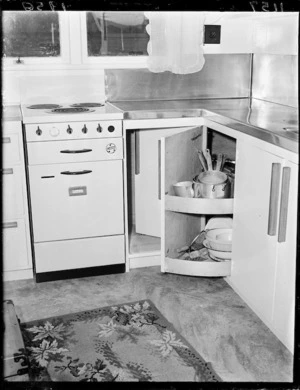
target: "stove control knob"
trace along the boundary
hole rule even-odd
[[[60,133],[59,129],[56,127],[52,127],[50,130],[50,135],[53,137],[57,137]]]
[[[67,132],[68,134],[72,134],[73,130],[70,126],[71,125],[68,125]]]
[[[82,133],[86,134],[88,131],[87,127],[86,126],[85,124],[84,127],[82,129]]]
[[[102,132],[102,128],[99,123],[97,127],[97,132],[101,133]]]
[[[115,129],[115,127],[111,125],[108,127],[108,131],[111,132],[113,132]]]
[[[36,131],[36,133],[39,137],[42,133],[42,131],[39,127],[39,125]]]

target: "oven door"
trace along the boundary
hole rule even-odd
[[[29,166],[29,173],[34,242],[40,242],[91,237],[124,234],[123,193],[122,160],[109,161]]]

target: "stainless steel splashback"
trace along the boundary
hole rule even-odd
[[[131,100],[157,100],[164,99],[168,100],[189,99],[222,98],[234,98],[249,97],[250,93],[250,84],[251,54],[209,54],[205,56],[205,64],[202,70],[196,73],[185,75],[177,75],[170,72],[157,73],[153,73],[146,69],[109,69],[105,70],[106,99],[112,102],[116,101]]]
[[[252,93],[253,98],[259,99],[292,107],[298,107],[298,56],[294,55],[261,54],[260,54],[253,54],[253,70]]]

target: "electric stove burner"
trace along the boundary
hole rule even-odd
[[[32,109],[53,109],[61,107],[60,105],[56,104],[35,104],[37,105],[32,105],[27,107],[27,108]]]
[[[99,107],[104,106],[104,104],[98,103],[75,103],[77,104],[72,104],[71,107]]]
[[[87,112],[91,112],[94,111],[87,108],[79,107],[75,108],[75,107],[73,108],[57,108],[50,111],[53,113],[78,113]]]

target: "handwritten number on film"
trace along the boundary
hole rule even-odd
[[[279,6],[275,3],[271,3],[263,1],[260,6],[258,1],[250,1],[249,3],[253,11],[264,11],[266,12],[273,11],[277,12],[278,10],[282,12],[284,11],[283,8],[283,3],[281,2]],[[273,5],[273,9],[272,7]]]
[[[31,4],[33,3],[27,2],[22,2],[22,5],[25,11],[31,11],[36,10],[40,11],[44,10],[47,6],[48,4],[51,10],[51,11],[55,11],[57,6],[53,1],[50,1],[45,3],[43,2],[37,2],[36,5]],[[61,6],[64,11],[66,11],[66,8],[63,2],[62,4],[61,2]]]

